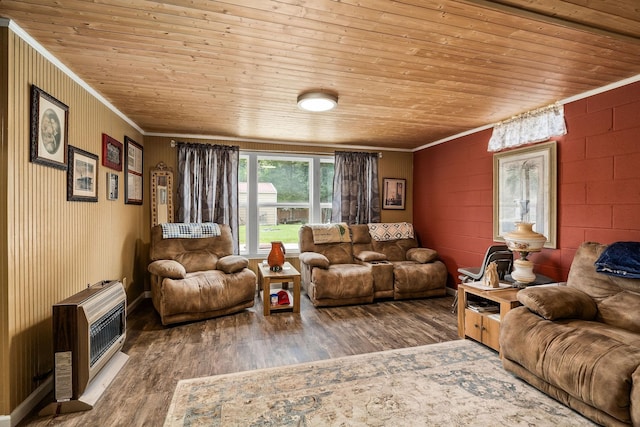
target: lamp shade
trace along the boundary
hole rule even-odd
[[[545,236],[532,230],[533,223],[519,222],[515,222],[516,230],[508,232],[503,235],[505,242],[510,250],[516,252],[539,252],[542,248],[547,240]]]
[[[526,258],[530,252],[540,252],[547,239],[545,236],[532,230],[533,224],[524,222],[515,222],[516,230],[504,234],[503,237],[508,248],[512,251],[520,253],[520,259],[514,260],[511,276],[515,281],[518,287],[524,287],[535,281],[536,276],[533,270],[534,264]]]
[[[298,107],[303,110],[313,112],[325,112],[334,109],[337,105],[338,97],[332,94],[321,92],[307,92],[298,96],[297,103]]]

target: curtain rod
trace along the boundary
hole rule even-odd
[[[285,154],[298,154],[302,155],[306,154],[315,155],[324,155],[331,156],[335,154],[335,151],[325,151],[327,152],[311,151],[279,150],[254,149],[245,149],[242,151],[246,151],[262,153]],[[170,143],[171,148],[175,148],[177,146],[177,142],[175,140],[171,140]],[[377,152],[378,158],[382,158],[382,152]],[[337,151],[343,151],[342,149]]]

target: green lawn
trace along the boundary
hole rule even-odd
[[[272,241],[281,241],[284,243],[298,243],[298,233],[302,224],[280,224],[278,225],[261,225],[259,228],[259,240],[263,243],[259,246],[264,247]],[[246,226],[239,226],[239,236],[240,244],[246,243]]]

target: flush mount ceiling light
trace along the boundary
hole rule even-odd
[[[297,100],[297,104],[300,109],[311,112],[323,112],[331,110],[337,106],[338,98],[336,95],[322,92],[307,92],[298,96]]]

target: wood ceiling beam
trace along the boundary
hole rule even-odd
[[[462,3],[484,8],[526,19],[530,19],[545,23],[563,27],[569,29],[585,32],[610,38],[626,42],[631,42],[636,44],[640,44],[640,39],[637,35],[626,32],[617,31],[607,28],[590,25],[563,17],[555,16],[511,5],[506,2],[498,0],[458,0]]]

